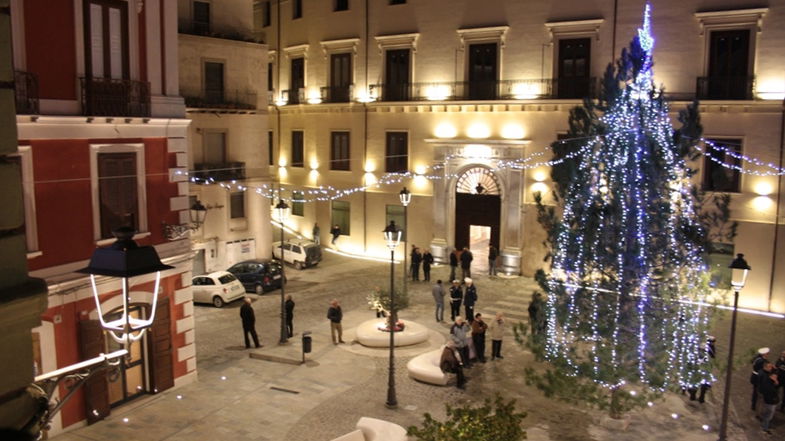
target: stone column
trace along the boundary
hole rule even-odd
[[[445,264],[449,263],[449,250],[447,236],[448,232],[447,217],[453,213],[447,213],[447,196],[449,188],[448,181],[445,177],[447,171],[445,167],[439,170],[440,179],[432,180],[432,202],[433,210],[432,231],[433,237],[430,244],[430,248],[436,263]],[[439,146],[435,146],[434,165],[443,164],[443,160],[445,147]]]

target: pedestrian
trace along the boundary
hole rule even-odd
[[[318,223],[314,223],[313,229],[312,230],[312,234],[313,240],[316,245],[320,245],[320,228],[318,225]]]
[[[707,363],[715,358],[716,350],[715,344],[716,340],[714,336],[708,336],[705,347],[700,351],[701,357]],[[704,381],[699,386],[700,394],[696,397],[698,389],[693,387],[688,389],[690,400],[693,401],[698,400],[702,405],[705,401],[705,395],[707,390],[711,388],[711,383]]]
[[[545,327],[544,306],[544,302],[542,298],[542,294],[538,292],[533,292],[531,300],[528,309],[531,331],[533,336],[538,336],[544,333]]]
[[[457,249],[455,249],[450,253],[449,257],[450,271],[450,275],[449,280],[456,280],[456,272],[459,262],[459,253]]]
[[[285,298],[285,302],[286,326],[289,338],[293,337],[294,333],[293,332],[293,315],[295,306],[295,302],[293,300],[291,295],[287,294]]]
[[[330,232],[332,236],[331,244],[334,245],[341,234],[341,230],[339,226],[340,225],[335,224],[331,229]]]
[[[779,387],[783,389],[783,395],[782,404],[780,410],[785,412],[785,351],[783,351],[778,359],[776,360],[775,367],[778,374],[778,379]]]
[[[760,417],[762,430],[771,436],[772,433],[769,428],[770,423],[772,419],[779,401],[778,391],[779,385],[777,373],[772,363],[766,360],[759,375],[758,389],[763,399],[763,409]]]
[[[240,315],[242,323],[244,336],[245,348],[250,349],[249,333],[251,336],[256,348],[262,347],[259,341],[257,333],[255,329],[255,313],[253,308],[251,305],[252,301],[249,297],[245,297],[244,302],[240,309]]]
[[[469,349],[469,339],[470,327],[461,316],[456,316],[454,323],[451,327],[450,332],[450,338],[461,355],[461,358],[466,368],[471,368]]]
[[[452,340],[448,340],[443,349],[440,359],[440,368],[443,373],[452,373],[456,374],[456,387],[460,389],[464,389],[466,380],[463,371],[463,364],[460,353],[456,348],[455,344]]]
[[[460,262],[462,273],[462,278],[464,279],[471,276],[471,263],[473,259],[473,256],[470,250],[466,247],[464,247],[460,255]]]
[[[442,280],[437,280],[436,284],[432,288],[432,293],[435,303],[435,316],[437,322],[443,322],[444,303],[444,299],[445,293],[442,284]]]
[[[491,244],[490,246],[489,244],[488,257],[489,275],[492,276],[496,275],[496,262],[498,255],[497,249]]]
[[[412,250],[410,256],[411,263],[410,264],[412,281],[419,281],[419,273],[420,265],[423,259],[422,255],[417,247],[413,245]]]
[[[481,312],[474,315],[474,319],[471,323],[472,333],[472,338],[476,354],[476,358],[482,363],[486,363],[485,352],[485,342],[486,332],[489,326],[483,321]]]
[[[342,327],[341,323],[342,319],[342,310],[339,303],[337,299],[333,299],[330,303],[330,307],[328,310],[327,317],[330,321],[332,342],[336,345],[340,343],[345,343],[342,339]],[[335,338],[337,333],[337,339]]]
[[[463,297],[463,291],[460,285],[458,280],[453,280],[452,285],[449,290],[450,294],[451,317],[451,321],[455,321],[456,317],[460,315],[460,310],[461,304]]]
[[[502,312],[497,312],[494,320],[490,323],[489,327],[492,343],[492,351],[491,360],[500,359],[504,358],[501,354],[501,350],[503,338],[505,330],[505,323]]]
[[[468,277],[464,279],[466,288],[463,301],[465,310],[466,317],[469,318],[469,322],[473,322],[474,312],[474,307],[476,303],[478,297],[477,296],[476,288],[471,278]]]
[[[759,374],[768,360],[768,354],[770,350],[767,346],[759,349],[752,362],[752,372],[750,378],[750,382],[752,386],[751,408],[754,412],[757,403],[758,395]]]
[[[434,262],[434,258],[429,249],[426,249],[422,256],[422,264],[424,279],[424,281],[430,281],[430,272],[431,266]]]

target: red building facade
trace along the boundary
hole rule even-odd
[[[188,186],[185,172],[188,162],[188,123],[178,85],[176,2],[160,0],[12,0],[11,8],[16,94],[19,155],[23,181],[29,271],[31,276],[45,279],[49,290],[47,307],[40,327],[33,329],[35,368],[39,375],[118,348],[100,329],[89,280],[73,271],[85,267],[95,248],[113,243],[111,229],[128,224],[137,230],[136,241],[141,245],[154,245],[164,262],[175,267],[162,273],[158,304],[152,306],[153,274],[130,280],[133,313],[145,317],[156,307],[156,321],[146,337],[129,348],[131,355],[117,376],[96,375],[60,412],[49,434],[104,418],[112,408],[145,394],[154,393],[194,380],[196,373],[193,312],[190,288],[192,257],[188,238],[168,240],[163,226],[188,223]],[[103,309],[110,315],[122,304],[119,280],[107,278],[97,280]]]

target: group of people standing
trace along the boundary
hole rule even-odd
[[[430,273],[431,267],[434,262],[434,258],[429,249],[425,249],[423,253],[416,245],[412,244],[412,249],[410,255],[411,262],[410,265],[410,274],[412,281],[420,281],[419,274],[421,264],[422,266],[424,281],[430,281]]]
[[[502,341],[505,330],[505,322],[502,312],[497,312],[495,318],[488,325],[484,320],[481,313],[475,314],[469,324],[460,316],[456,316],[450,330],[450,337],[442,351],[440,362],[440,367],[443,372],[456,374],[456,386],[461,389],[465,388],[466,378],[463,372],[464,368],[471,368],[472,361],[486,363],[485,350],[486,334],[490,332],[492,344],[491,361],[504,358],[501,354]]]
[[[762,430],[768,434],[773,434],[770,430],[770,423],[773,418],[777,405],[781,403],[780,410],[785,412],[785,399],[780,399],[780,394],[779,389],[785,389],[785,351],[783,351],[778,359],[773,364],[769,359],[770,348],[764,347],[759,349],[757,354],[752,362],[752,372],[750,378],[752,389],[751,409],[755,412],[759,396],[762,398],[763,404],[762,412],[757,416],[760,420]]]
[[[449,296],[451,319],[453,322],[460,314],[460,310],[462,303],[465,309],[465,316],[472,322],[474,315],[474,307],[478,299],[476,286],[474,284],[472,279],[467,277],[462,284],[457,280],[453,280],[452,284],[449,288]],[[435,317],[437,322],[444,322],[444,304],[446,293],[441,279],[437,281],[433,286],[432,293],[435,304]]]

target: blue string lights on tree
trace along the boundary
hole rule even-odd
[[[613,69],[606,71],[602,100],[597,104],[587,103],[571,113],[571,127],[578,128],[571,135],[598,135],[588,152],[554,168],[552,176],[561,190],[555,193],[563,206],[562,218],[552,222],[552,273],[541,282],[548,295],[546,315],[545,356],[554,366],[566,369],[570,376],[585,377],[615,393],[627,385],[658,392],[672,386],[695,388],[714,381],[703,349],[707,336],[708,314],[705,305],[707,268],[702,256],[706,233],[698,215],[702,200],[689,183],[693,173],[683,155],[689,132],[674,131],[669,118],[669,111],[661,90],[653,87],[652,56],[655,40],[651,32],[650,5],[646,5],[642,26]]]

